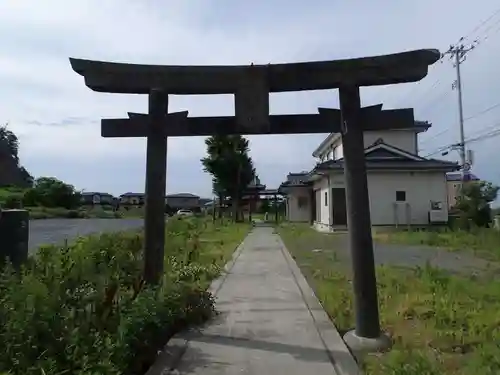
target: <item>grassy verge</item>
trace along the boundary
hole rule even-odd
[[[118,212],[119,215],[123,218],[143,218],[144,216],[144,207],[130,207],[126,210],[125,207],[121,206]]]
[[[71,210],[59,207],[54,208],[42,207],[29,207],[25,208],[30,212],[30,219],[36,220],[39,219],[66,218],[72,219],[75,218],[83,219],[90,218],[102,218],[106,219],[123,218],[144,218],[144,213],[142,208],[132,208],[128,210],[122,209],[118,211],[114,211],[110,208],[97,206],[95,207],[82,207],[78,209],[71,209]]]
[[[500,373],[500,282],[493,275],[483,274],[479,277],[475,276],[451,274],[445,271],[429,267],[411,269],[385,265],[377,267],[377,274],[382,327],[392,336],[394,344],[391,352],[369,356],[363,360],[362,366],[366,374],[379,375],[435,375],[439,374],[470,375],[491,375]],[[329,315],[341,333],[351,329],[354,323],[351,265],[341,262],[334,251],[340,243],[336,234],[320,234],[302,225],[283,225],[278,229],[285,243]]]
[[[374,239],[381,242],[415,245],[422,245],[438,247],[442,247],[451,250],[463,250],[472,252],[477,255],[492,260],[500,260],[500,231],[487,228],[479,228],[470,232],[457,230],[445,230],[395,231],[375,234]]]
[[[8,188],[0,187],[0,204],[4,204],[5,202],[6,201],[12,197],[19,199],[22,199],[22,197],[25,191],[25,189],[19,188]]]
[[[16,374],[135,375],[144,374],[155,359],[158,351],[174,333],[188,325],[200,323],[211,317],[214,311],[212,296],[206,290],[211,280],[219,275],[221,266],[230,259],[234,250],[248,232],[248,224],[216,223],[201,219],[169,219],[164,261],[165,273],[162,287],[152,288],[142,283],[142,232],[117,233],[83,238],[68,247],[47,246],[40,249],[21,272],[16,273],[6,267],[0,277],[0,340],[2,347],[0,354],[0,373]]]

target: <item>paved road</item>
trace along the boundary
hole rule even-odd
[[[319,303],[277,234],[273,233],[273,228],[256,227],[246,238],[240,248],[235,254],[235,262],[226,277],[212,284],[211,290],[216,296],[217,309],[222,313],[201,330],[195,330],[182,334],[189,342],[183,356],[178,363],[175,374],[190,375],[297,375],[309,374],[320,375],[335,375],[339,367],[344,370],[343,374],[357,374],[357,366],[340,336]],[[161,357],[148,374],[155,375],[167,373],[168,366]],[[176,350],[179,354],[184,344],[180,340],[175,348],[171,345],[164,354],[165,358]]]
[[[60,244],[67,240],[71,240],[79,236],[88,235],[94,233],[111,232],[136,228],[140,227],[144,224],[142,219],[48,219],[44,220],[34,220],[30,221],[30,234],[29,245],[30,251],[33,251],[41,245],[48,244]]]

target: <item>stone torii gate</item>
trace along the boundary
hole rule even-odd
[[[360,87],[420,81],[428,74],[428,67],[440,58],[439,51],[430,49],[412,51],[388,55],[331,61],[241,66],[166,66],[113,63],[70,58],[72,69],[85,78],[85,84],[94,91],[112,93],[149,94],[149,114],[129,114],[128,118],[101,120],[101,133],[102,137],[147,137],[145,219],[145,280],[150,283],[157,283],[162,273],[165,235],[164,230],[164,202],[166,178],[167,137],[190,136],[206,136],[218,134],[284,134],[341,132],[344,150],[347,215],[353,266],[356,321],[356,329],[344,336],[351,347],[363,342],[378,343],[382,337],[380,328],[366,170],[364,155],[363,131],[403,127],[414,120],[412,109],[382,111],[382,105],[360,108]],[[269,115],[269,93],[339,88],[340,110],[319,108],[319,114]],[[188,117],[188,112],[168,113],[168,95],[189,95],[194,94],[235,94],[235,116],[219,117]]]

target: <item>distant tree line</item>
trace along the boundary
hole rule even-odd
[[[20,189],[16,187],[8,187],[4,188],[9,193],[2,204],[2,208],[12,208],[33,207],[38,206],[50,208],[54,208],[59,207],[69,209],[73,209],[78,208],[81,204],[81,193],[76,190],[73,186],[57,179],[53,177],[40,177],[35,180],[31,188],[24,189]]]
[[[11,183],[5,185],[0,187],[6,193],[2,203],[3,208],[14,208],[40,206],[49,207],[60,207],[71,209],[78,207],[81,201],[81,194],[76,190],[74,186],[67,184],[53,177],[42,177],[35,179],[24,167],[20,165],[19,154],[19,139],[12,131],[7,128],[7,125],[0,126],[0,158],[5,158],[2,162],[14,162],[18,171],[6,170],[0,170],[0,173],[9,173],[18,172],[19,179],[14,176],[6,176],[5,180],[11,180]]]

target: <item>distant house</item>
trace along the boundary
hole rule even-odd
[[[313,213],[312,211],[316,208],[309,205],[312,198],[312,183],[309,179],[309,171],[304,171],[299,173],[289,173],[286,181],[282,183],[279,190],[287,193],[287,198],[285,204],[287,219],[293,222],[306,222],[311,221]]]
[[[202,207],[206,206],[207,203],[210,203],[214,200],[210,198],[201,198],[199,199],[200,207]]]
[[[462,178],[462,172],[455,172],[453,173],[447,173],[446,177],[447,183],[448,205],[449,210],[454,207],[460,194],[460,189]],[[467,173],[465,176],[465,181],[480,181],[480,179],[475,175],[471,173]]]
[[[109,205],[113,204],[115,198],[111,194],[107,193],[97,192],[82,192],[81,195],[81,200],[82,204],[87,205]]]
[[[173,194],[166,195],[165,200],[166,205],[172,210],[177,211],[175,210],[186,209],[194,211],[200,211],[201,207],[200,202],[200,197],[196,195],[189,193],[179,193]]]
[[[127,193],[120,195],[120,204],[127,205],[142,205],[144,204],[144,200],[145,194],[143,193],[137,193],[127,192]]]
[[[200,197],[196,195],[189,193],[179,193],[175,194],[170,194],[165,196],[165,205],[172,211],[176,211],[182,209],[187,209],[195,211],[199,211],[201,207],[200,201],[201,201]],[[143,205],[145,201],[145,193],[137,193],[127,192],[127,193],[120,195],[120,203],[124,205]]]

